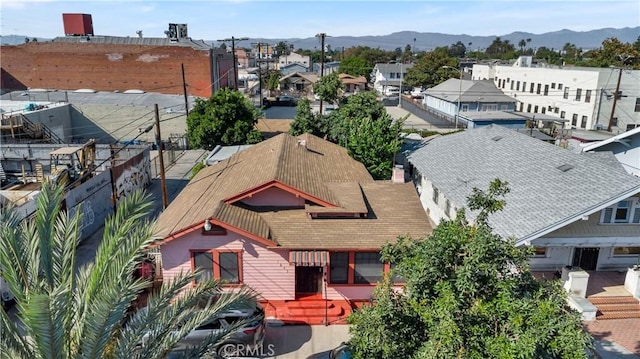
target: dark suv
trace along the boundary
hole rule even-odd
[[[192,346],[198,345],[208,337],[231,327],[240,321],[249,319],[250,321],[230,334],[225,341],[216,348],[217,356],[223,358],[237,356],[241,356],[246,352],[254,351],[263,344],[266,328],[266,322],[264,310],[259,304],[254,308],[232,310],[222,313],[207,323],[199,327],[191,332],[179,342],[179,344],[174,350],[174,355]]]

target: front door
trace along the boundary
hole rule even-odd
[[[322,281],[322,273],[323,275],[322,267],[318,266],[312,266],[308,267],[302,266],[296,266],[296,294],[314,294],[321,293],[322,287],[321,285]]]
[[[575,248],[572,265],[577,266],[585,270],[596,270],[597,266],[597,262],[599,253],[599,248]]]

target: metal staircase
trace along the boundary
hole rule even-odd
[[[1,123],[3,141],[20,142],[32,142],[43,143],[61,144],[66,143],[48,127],[44,124],[40,123],[34,123],[21,113],[17,113],[7,117],[3,117]]]

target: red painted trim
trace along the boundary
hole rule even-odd
[[[214,264],[214,278],[221,279],[220,268],[220,253],[237,253],[238,273],[238,283],[230,283],[224,285],[226,286],[240,286],[243,282],[243,268],[242,255],[243,249],[231,249],[227,250],[227,249],[222,250],[212,249]]]
[[[267,246],[275,246],[279,245],[277,243],[256,235],[252,233],[242,229],[223,222],[216,219],[210,219],[212,224],[216,224],[228,230],[242,235],[248,238]]]
[[[191,266],[191,270],[194,271],[195,267],[194,253],[211,253],[212,255],[213,278],[220,280],[221,277],[220,272],[220,253],[237,253],[238,269],[238,277],[239,283],[228,283],[223,286],[238,286],[242,285],[243,281],[243,262],[242,257],[243,249],[225,249],[221,250],[215,249],[189,249],[190,255]],[[193,285],[197,285],[195,281],[193,281]]]
[[[349,252],[348,276],[348,284],[354,284],[355,280],[355,252],[351,251],[353,252]]]
[[[223,201],[228,204],[233,204],[233,203],[256,194],[270,188],[278,188],[297,196],[313,202],[319,205],[329,208],[337,208],[338,206],[332,203],[328,202],[292,187],[281,182],[276,180],[273,180],[260,185],[225,199]]]
[[[216,219],[209,219],[211,223],[220,226],[227,230],[241,235],[257,242],[263,244],[268,247],[277,247],[278,245],[276,242],[266,239],[249,232]],[[154,247],[162,245],[179,238],[185,235],[195,231],[203,227],[205,221],[202,221],[175,233],[151,245],[150,247]]]

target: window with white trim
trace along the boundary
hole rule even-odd
[[[433,187],[433,196],[432,198],[435,204],[438,204],[439,196],[439,190],[435,187]]]
[[[640,255],[640,247],[614,247],[614,256],[625,256],[636,255]]]
[[[601,223],[606,224],[640,224],[640,205],[637,198],[630,198],[619,202],[612,206],[608,207],[601,211]]]
[[[534,247],[534,251],[533,256],[536,257],[542,258],[547,256],[547,248],[545,247]]]

